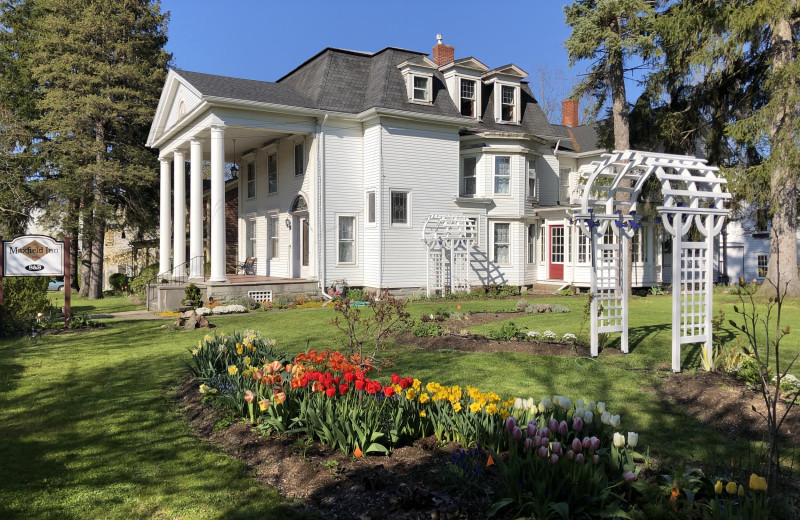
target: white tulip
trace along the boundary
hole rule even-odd
[[[611,424],[611,413],[607,410],[600,414],[600,422],[604,424]],[[601,410],[597,410],[598,412]]]
[[[622,434],[615,432],[613,436],[613,443],[615,447],[620,448],[624,446],[625,444],[625,438]]]
[[[585,407],[589,410],[593,412],[594,412],[597,410],[596,403],[593,401],[589,401],[587,406]]]
[[[586,425],[591,424],[593,420],[593,412],[589,410],[584,410],[583,416],[583,420]]]
[[[619,427],[620,423],[620,415],[614,415],[610,417],[610,421],[609,423],[612,427],[616,428]]]
[[[582,419],[584,418],[585,409],[582,407],[577,407],[573,415],[573,417],[578,417]]]
[[[628,432],[627,441],[629,447],[634,448],[637,446],[638,442],[638,433],[632,432]]]
[[[603,402],[598,402],[596,406],[597,407],[597,411],[602,414],[606,411],[606,404]]]
[[[551,399],[547,398],[542,398],[542,399],[539,404],[538,408],[540,413],[543,413],[548,410],[552,408],[552,403]]]
[[[524,401],[520,398],[516,398],[516,399],[513,406],[514,406],[514,409],[519,410],[524,408]]]
[[[577,399],[576,406],[578,408],[585,408],[585,403],[583,399],[579,399],[578,401]]]

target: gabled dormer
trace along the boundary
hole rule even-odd
[[[496,123],[519,124],[521,119],[521,80],[528,76],[525,71],[513,64],[509,64],[483,73],[481,77],[485,84],[493,86],[494,117]]]
[[[456,60],[442,66],[438,69],[443,73],[449,94],[463,116],[481,119],[480,109],[482,105],[481,94],[482,90],[481,75],[487,71],[488,67],[473,56]]]
[[[433,79],[434,73],[438,67],[436,63],[426,56],[417,56],[401,62],[397,67],[401,72],[406,84],[408,100],[413,103],[432,104],[433,100]]]

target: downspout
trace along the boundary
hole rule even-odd
[[[377,289],[383,289],[384,252],[384,225],[383,218],[384,214],[383,201],[383,180],[384,172],[383,149],[382,145],[383,127],[382,122],[379,122],[379,166],[378,189],[380,204],[379,234],[378,241],[379,256],[378,277],[378,285]]]
[[[327,265],[326,256],[326,228],[324,224],[325,216],[325,199],[324,195],[325,181],[324,142],[324,126],[327,121],[329,115],[326,113],[320,123],[317,117],[318,122],[317,133],[317,232],[318,236],[317,245],[318,252],[317,256],[318,262],[318,276],[321,294],[325,297],[329,297],[325,291],[326,285],[326,269]]]

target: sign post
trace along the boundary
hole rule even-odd
[[[70,242],[68,236],[62,243],[51,237],[42,235],[27,235],[14,238],[9,241],[3,241],[1,237],[2,247],[0,253],[0,265],[2,269],[0,273],[0,318],[2,317],[3,307],[2,277],[65,277],[64,287],[65,301],[64,313],[65,317],[65,327],[68,327],[71,316],[70,302],[71,298],[69,254]]]

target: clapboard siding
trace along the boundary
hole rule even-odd
[[[165,129],[169,129],[178,121],[181,102],[184,102],[184,115],[189,113],[200,104],[201,100],[198,96],[181,84],[177,89],[176,93],[169,111],[168,117],[166,122]]]
[[[381,199],[378,195],[381,165],[380,160],[381,126],[376,120],[364,126],[363,149],[363,193],[362,204],[364,217],[363,222],[362,246],[363,256],[363,285],[371,287],[380,287],[380,225],[382,225],[381,214]],[[376,210],[375,223],[369,225],[366,221],[367,210],[366,205],[366,192],[370,190],[374,190],[376,194]]]

